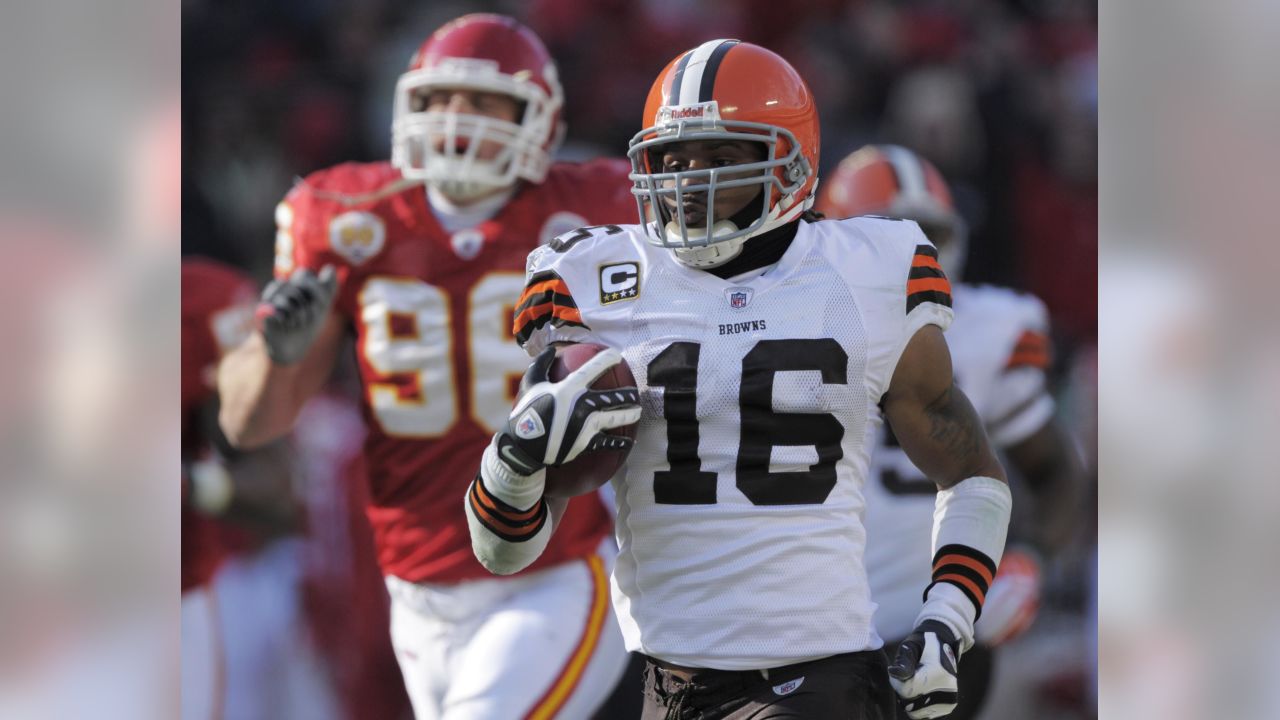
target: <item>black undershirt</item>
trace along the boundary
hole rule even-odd
[[[792,221],[747,240],[738,255],[725,264],[704,269],[709,273],[726,280],[735,276],[778,262],[789,247],[798,231],[799,221]]]

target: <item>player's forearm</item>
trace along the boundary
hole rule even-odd
[[[289,433],[306,399],[298,389],[302,369],[300,365],[280,366],[273,363],[268,356],[261,336],[255,333],[250,339],[223,359],[218,369],[218,388],[220,400],[219,424],[228,441],[238,449],[257,448]]]
[[[1066,545],[1077,527],[1084,490],[1082,463],[1070,437],[1056,422],[1051,421],[1025,440],[1007,449],[1007,457],[1025,480],[1029,490],[1029,501],[1033,504],[1031,540],[1041,552],[1052,553]]]

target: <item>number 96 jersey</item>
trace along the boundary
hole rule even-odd
[[[484,447],[505,422],[528,359],[511,340],[512,301],[521,291],[525,258],[538,243],[582,224],[636,216],[625,162],[601,160],[580,165],[556,163],[542,184],[523,184],[493,217],[471,228],[448,233],[433,216],[423,184],[404,180],[388,163],[347,164],[314,173],[296,186],[277,209],[276,276],[285,277],[301,266],[315,270],[334,265],[340,284],[334,310],[354,331],[369,431],[364,447],[372,496],[368,511],[383,572],[411,582],[449,583],[492,577],[474,558],[460,498],[475,475]],[[542,568],[593,554],[610,523],[606,511],[594,496],[574,499],[575,517],[563,526],[536,567]]]
[[[515,336],[531,355],[555,341],[596,342],[619,348],[637,378],[643,411],[635,447],[613,483],[618,505],[617,530],[620,552],[614,576],[614,603],[628,648],[680,665],[731,670],[768,668],[879,646],[862,559],[866,539],[861,520],[869,448],[881,421],[877,407],[907,342],[924,324],[950,325],[950,288],[937,263],[936,252],[913,222],[871,218],[803,223],[779,263],[761,275],[734,283],[680,264],[669,251],[646,244],[640,226],[599,226],[563,235],[530,255],[525,291],[516,309]]]

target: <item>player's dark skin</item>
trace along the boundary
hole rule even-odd
[[[762,161],[766,158],[765,144],[758,142],[739,140],[702,140],[668,144],[654,155],[661,160],[662,172],[678,172],[704,170]],[[717,189],[713,208],[715,220],[729,219],[760,194],[760,185],[753,184],[740,187]],[[707,192],[688,193],[682,196],[686,225],[691,228],[703,227],[707,222]],[[663,201],[674,218],[678,209],[675,196],[664,196]],[[758,173],[750,171],[746,173],[725,173],[720,176],[721,181],[751,176]],[[686,185],[706,183],[705,176],[684,182]],[[664,187],[673,187],[674,181],[664,183]]]

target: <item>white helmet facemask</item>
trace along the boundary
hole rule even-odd
[[[396,87],[392,129],[392,163],[406,178],[421,180],[456,199],[467,200],[513,184],[520,179],[541,183],[550,165],[550,154],[559,140],[556,120],[562,101],[558,86],[551,97],[537,84],[501,73],[495,60],[451,58],[434,67],[403,74]],[[414,99],[437,89],[457,89],[504,94],[524,105],[520,122],[509,122],[490,117],[447,111],[415,109]],[[481,159],[477,154],[486,142],[501,148],[493,158]]]

